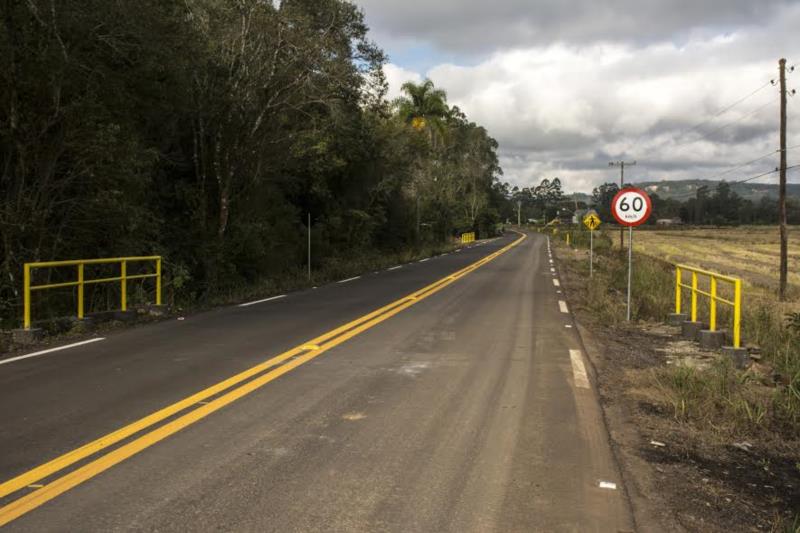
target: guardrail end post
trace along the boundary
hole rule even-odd
[[[85,308],[84,301],[84,264],[79,262],[78,267],[78,289],[77,316],[81,321],[84,317]]]
[[[156,260],[156,305],[158,306],[162,305],[162,258],[159,256]]]
[[[31,299],[30,288],[31,284],[30,275],[31,271],[30,264],[26,263],[24,265],[24,305],[23,328],[29,330],[31,326]]]

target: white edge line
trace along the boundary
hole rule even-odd
[[[560,299],[558,303],[560,311],[563,313],[569,313],[566,301]]]
[[[3,360],[0,360],[0,365],[9,363],[25,359],[39,356],[63,350],[104,340],[104,337],[99,337],[75,343],[40,351]]]
[[[575,386],[581,388],[589,389],[590,387],[585,367],[583,361],[581,351],[571,349],[569,352],[574,376]]]
[[[284,298],[287,296],[285,295],[277,295],[279,296],[275,296],[268,298],[255,301],[239,304],[238,307],[246,307],[266,302]]]
[[[430,260],[430,258],[426,258],[419,260],[420,263],[425,262]]]
[[[387,269],[387,271],[391,271],[396,270],[402,268],[401,264]]]
[[[559,280],[554,278],[552,281],[554,286],[559,287],[560,285],[560,284]]]
[[[337,283],[345,283],[356,280],[361,278],[361,276],[356,276],[350,278],[338,281]]]

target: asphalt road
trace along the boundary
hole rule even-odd
[[[507,249],[519,236],[513,235],[421,262],[245,307],[236,306],[120,332],[99,342],[0,365],[0,515],[3,531],[477,531],[630,531],[634,526],[577,333],[549,261],[546,238],[536,233]],[[161,416],[150,415],[204,390]],[[236,383],[217,383],[253,368]],[[483,259],[479,268],[462,270]]]

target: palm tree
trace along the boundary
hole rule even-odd
[[[435,134],[443,135],[446,128],[445,120],[450,112],[446,102],[446,91],[436,88],[431,80],[427,79],[420,84],[409,82],[404,83],[400,89],[406,94],[395,101],[400,117],[418,131],[428,130],[432,145],[435,140]]]

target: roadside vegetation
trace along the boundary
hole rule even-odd
[[[706,516],[710,530],[725,530],[733,524],[775,531],[795,531],[800,523],[800,306],[795,285],[793,302],[778,303],[774,284],[747,283],[748,272],[762,270],[760,263],[748,264],[742,257],[757,250],[774,228],[727,230],[721,237],[721,247],[696,245],[705,239],[708,229],[683,232],[636,231],[634,252],[632,324],[626,323],[627,255],[619,252],[617,230],[607,229],[595,234],[594,277],[589,281],[588,233],[573,231],[570,249],[564,242],[564,228],[553,238],[563,270],[561,277],[579,319],[601,338],[607,349],[603,368],[598,370],[607,405],[624,405],[620,416],[638,428],[638,436],[626,443],[638,460],[644,457],[661,481],[652,486],[672,501],[682,524],[690,529],[701,527],[693,521]],[[742,338],[754,359],[746,369],[738,368],[729,360],[680,339],[678,330],[663,324],[667,314],[674,312],[675,254],[684,262],[743,277],[746,283]],[[739,239],[740,260],[728,269],[717,253],[725,255],[725,246],[734,246],[735,236]],[[707,304],[702,296],[698,308],[701,319],[707,319]],[[730,313],[720,313],[720,328],[730,324]],[[747,520],[740,523],[742,510],[734,511],[737,506],[746,506]],[[703,484],[688,497],[689,485]]]
[[[758,359],[748,370],[736,370],[730,361],[721,358],[706,368],[679,364],[661,369],[654,373],[654,382],[676,419],[713,428],[721,433],[762,438],[769,432],[777,438],[786,437],[796,439],[800,436],[800,335],[798,301],[781,304],[769,288],[746,283],[742,322],[744,343],[751,348]],[[661,322],[674,310],[675,295],[674,288],[675,279],[673,257],[661,247],[652,244],[670,239],[669,248],[674,248],[682,261],[733,275],[745,275],[752,268],[760,271],[763,267],[759,264],[752,266],[740,260],[733,269],[720,268],[725,251],[715,247],[692,247],[691,235],[684,241],[683,234],[636,231],[635,251],[641,247],[647,251],[634,253],[632,317],[636,321]],[[625,320],[625,298],[627,279],[627,257],[612,245],[614,232],[607,231],[595,236],[597,258],[593,281],[587,288],[586,306],[598,312],[598,319],[604,324],[619,324]],[[589,247],[586,232],[574,232],[573,242],[576,249],[584,250]],[[584,251],[573,256],[575,268],[589,276]],[[742,256],[753,248],[746,238],[753,230],[740,231]],[[707,304],[701,295],[698,305],[699,318],[707,320]],[[720,328],[730,324],[730,313],[720,306]],[[728,230],[726,242],[730,243],[735,230]],[[755,233],[762,235],[771,232],[771,228],[764,228]],[[688,305],[688,295],[684,295],[684,306]]]
[[[310,214],[314,282],[444,247],[462,230],[491,234],[498,222],[511,216],[507,185],[501,182],[494,138],[446,100],[446,94],[428,81],[405,84],[401,99],[389,102],[383,67],[388,58],[370,38],[362,10],[343,0],[226,1],[218,0],[111,2],[96,0],[62,3],[34,0],[5,3],[0,43],[0,325],[16,327],[20,320],[22,263],[38,261],[143,255],[163,255],[167,299],[181,304],[201,305],[262,289],[299,283],[307,266],[307,227]],[[57,314],[73,305],[69,294],[64,309],[57,308],[56,299],[38,300],[36,317]],[[113,299],[99,289],[89,294],[88,311],[106,308]]]

